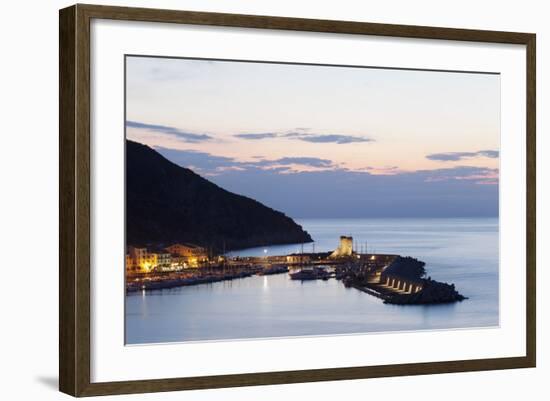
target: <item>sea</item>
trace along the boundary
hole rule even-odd
[[[344,335],[364,333],[494,327],[499,325],[499,218],[458,218],[356,219],[295,219],[314,239],[315,243],[260,247],[231,252],[230,256],[265,256],[314,251],[318,252],[334,250],[338,245],[340,235],[352,235],[357,248],[369,253],[396,254],[418,258],[426,263],[427,275],[436,280],[455,284],[457,290],[469,299],[457,303],[434,305],[390,305],[377,298],[352,288],[345,288],[341,282],[334,279],[302,282],[291,280],[287,274],[260,276],[200,285],[135,293],[126,295],[126,344],[227,340],[328,335]]]

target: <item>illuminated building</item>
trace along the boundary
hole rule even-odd
[[[148,252],[149,255],[154,255],[154,268],[161,271],[168,271],[172,270],[172,260],[171,253],[164,250],[156,249]]]
[[[348,257],[352,256],[353,254],[353,238],[350,236],[341,236],[340,238],[340,242],[339,246],[330,256],[331,258]]]
[[[148,252],[147,248],[143,247],[129,246],[129,254],[132,259],[135,266],[135,270],[144,273],[150,272],[155,269],[158,263],[157,260],[157,254]]]
[[[174,271],[180,270],[185,268],[188,267],[187,260],[187,258],[179,255],[177,254],[171,254],[171,269]]]
[[[183,262],[190,267],[198,267],[202,263],[208,262],[208,257],[207,253],[205,249],[199,246],[191,244],[181,244],[177,243],[170,246],[165,249],[172,254],[177,255],[182,258]]]
[[[126,262],[125,263],[125,267],[127,272],[135,272],[137,269],[137,265],[134,260],[134,259],[130,254],[126,254],[125,257]]]
[[[311,261],[311,255],[309,254],[291,254],[286,256],[286,262],[289,263],[307,263]]]

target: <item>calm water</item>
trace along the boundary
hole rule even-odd
[[[331,250],[337,247],[339,235],[351,235],[363,245],[368,240],[368,252],[400,254],[415,257],[426,262],[427,274],[437,280],[455,283],[458,291],[470,298],[462,302],[447,305],[401,306],[383,304],[381,300],[354,289],[347,289],[337,280],[301,282],[290,280],[287,274],[254,277],[230,281],[128,295],[126,299],[126,340],[128,344],[209,340],[257,338],[288,336],[341,334],[405,330],[419,330],[497,326],[499,321],[498,246],[498,219],[311,219],[298,221],[315,239],[315,251]],[[273,255],[300,252],[301,245],[292,245],[247,249],[231,255]],[[305,244],[304,253],[313,250],[313,244]]]

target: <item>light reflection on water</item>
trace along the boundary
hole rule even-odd
[[[423,306],[401,306],[384,304],[378,299],[354,289],[347,289],[337,280],[300,282],[290,280],[287,274],[254,277],[202,285],[148,292],[144,295],[128,295],[126,305],[126,341],[130,344],[140,343],[209,340],[354,333],[405,330],[416,330],[498,326],[498,219],[330,219],[313,219],[297,221],[314,237],[316,251],[332,250],[337,246],[339,236],[352,234],[357,241],[368,241],[369,252],[390,253],[413,256],[426,262],[427,273],[434,279],[455,283],[458,290],[470,299],[460,303]],[[256,248],[232,253],[243,255],[263,255],[266,248],[269,255],[299,252],[302,247],[297,245]],[[304,251],[311,251],[312,245],[304,246]]]

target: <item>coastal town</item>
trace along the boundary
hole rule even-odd
[[[145,274],[155,272],[169,272],[180,271],[187,268],[196,268],[204,266],[210,262],[211,258],[208,257],[207,251],[203,248],[196,245],[176,243],[165,248],[158,247],[136,246],[129,246],[126,256],[126,272],[129,274]]]
[[[197,245],[176,243],[166,247],[136,246],[130,245],[126,254],[126,272],[130,275],[140,275],[165,272],[178,272],[186,270],[233,266],[239,267],[248,266],[264,267],[278,264],[301,265],[301,264],[327,262],[333,263],[354,257],[359,260],[366,256],[355,251],[353,237],[341,236],[339,246],[334,252],[305,253],[303,252],[279,256],[245,257],[228,257],[223,254],[216,255],[211,251]],[[376,256],[372,255],[370,259],[374,260]]]
[[[453,284],[441,283],[426,276],[425,263],[411,257],[403,257],[399,255],[378,254],[363,252],[354,242],[352,236],[341,236],[339,246],[332,252],[297,253],[286,255],[251,257],[229,257],[224,254],[215,254],[207,249],[198,245],[177,243],[164,247],[129,246],[126,256],[126,289],[128,293],[212,283],[228,280],[241,279],[255,275],[288,274],[290,279],[299,281],[336,279],[341,281],[346,288],[354,288],[381,299],[386,303],[401,304],[419,304],[442,303],[461,301],[466,298],[457,292]]]

